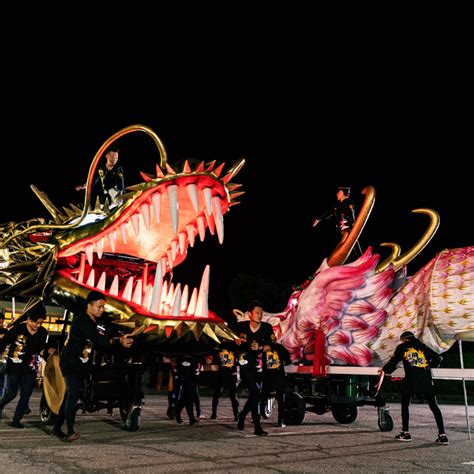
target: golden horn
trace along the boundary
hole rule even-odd
[[[328,258],[327,262],[330,267],[344,264],[344,263],[349,255],[363,230],[372,210],[375,200],[375,188],[371,186],[367,186],[362,192],[366,197],[352,229],[349,235],[345,240],[341,240]]]
[[[439,227],[440,219],[439,213],[431,209],[423,208],[411,210],[414,213],[427,214],[430,218],[430,224],[420,239],[411,249],[404,253],[399,257],[394,258],[389,261],[386,259],[377,266],[376,271],[379,272],[383,270],[391,263],[393,264],[395,272],[404,266],[405,266],[420,253],[433,237]]]
[[[380,244],[380,246],[385,247],[391,247],[391,252],[389,256],[383,261],[378,264],[375,271],[380,272],[386,269],[389,265],[393,261],[400,255],[401,249],[400,245],[396,243],[391,242],[388,242]]]

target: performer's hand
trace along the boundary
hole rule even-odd
[[[119,339],[121,345],[127,348],[131,347],[134,341],[128,334],[121,336]]]
[[[315,219],[315,221],[313,223],[313,227],[314,227],[321,221],[319,219]]]
[[[255,341],[254,340],[251,344],[251,349],[255,351],[258,351],[259,350],[259,346],[257,342]]]
[[[86,189],[86,185],[79,185],[75,187],[75,190],[78,191],[84,190]]]

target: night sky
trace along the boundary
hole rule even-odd
[[[82,201],[83,195],[73,188],[85,181],[89,165],[96,151],[109,136],[125,126],[140,123],[151,127],[161,138],[167,150],[170,164],[185,158],[222,162],[230,166],[242,157],[246,159],[246,165],[233,181],[243,184],[244,195],[225,217],[225,240],[221,247],[215,235],[190,251],[185,266],[199,277],[206,262],[211,264],[210,306],[226,304],[228,284],[237,274],[262,275],[288,288],[305,280],[338,243],[334,221],[324,221],[315,229],[312,220],[334,203],[337,185],[351,186],[356,205],[362,202],[361,190],[368,185],[376,187],[377,197],[371,217],[361,237],[362,247],[370,245],[378,252],[381,241],[396,241],[406,250],[421,235],[427,223],[427,217],[411,214],[410,209],[427,206],[441,213],[441,228],[426,249],[408,266],[411,275],[441,250],[473,244],[472,222],[472,184],[470,131],[458,108],[461,91],[451,90],[433,99],[433,86],[424,89],[421,82],[391,89],[370,84],[358,90],[354,87],[333,91],[314,90],[310,81],[288,84],[278,79],[267,89],[263,80],[243,83],[241,88],[172,89],[146,85],[125,94],[99,89],[92,92],[102,99],[81,99],[83,92],[72,88],[66,96],[52,85],[45,89],[37,85],[23,92],[18,103],[3,108],[2,195],[0,222],[50,216],[28,186],[33,184],[46,193],[57,207]],[[126,184],[135,184],[140,180],[139,171],[152,173],[158,154],[152,140],[142,132],[119,139],[120,161],[125,168]]]

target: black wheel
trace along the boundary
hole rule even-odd
[[[340,405],[336,405],[332,407],[332,412],[334,419],[338,422],[342,424],[349,424],[355,421],[357,417],[358,413],[358,408],[355,406]]]
[[[329,411],[329,409],[327,406],[323,405],[315,405],[308,411],[312,411],[318,415],[323,415]]]
[[[384,432],[388,432],[393,430],[394,422],[393,424],[393,419],[389,413],[388,410],[383,407],[379,407],[381,408],[378,408],[378,425],[380,430]]]
[[[127,431],[133,432],[137,431],[139,427],[140,415],[140,407],[135,406],[131,406],[124,421],[124,429]]]
[[[292,392],[285,393],[284,416],[285,422],[289,425],[298,425],[303,423],[305,417],[306,407],[304,400],[301,394]]]
[[[120,406],[119,409],[121,418],[124,423],[126,422],[127,415],[128,411],[126,407]]]
[[[43,394],[40,401],[40,418],[43,423],[47,425],[53,425],[57,417],[51,410],[46,400],[46,398],[44,394]]]

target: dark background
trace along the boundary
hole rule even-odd
[[[3,55],[1,151],[2,203],[0,207],[0,222],[49,215],[28,186],[33,183],[59,206],[83,200],[73,187],[84,182],[94,153],[109,136],[128,125],[139,123],[151,126],[163,141],[171,164],[188,157],[231,165],[244,156],[247,163],[235,179],[246,193],[225,217],[225,243],[220,246],[215,235],[196,245],[182,268],[176,268],[175,276],[196,285],[206,262],[211,264],[210,308],[228,314],[232,306],[245,304],[230,297],[233,287],[246,287],[245,295],[262,297],[266,310],[282,310],[293,285],[304,281],[331,251],[339,239],[333,222],[327,221],[313,229],[312,221],[334,203],[337,185],[351,186],[355,204],[361,204],[361,189],[370,184],[378,191],[375,206],[360,240],[363,248],[371,244],[376,252],[383,241],[399,242],[404,250],[417,241],[427,225],[427,217],[410,213],[411,208],[430,207],[441,214],[441,227],[426,249],[408,266],[411,275],[442,249],[473,245],[472,219],[471,68],[463,52],[462,29],[451,35],[437,23],[420,25],[411,20],[352,23],[352,18],[306,16],[304,11],[283,9],[241,15],[236,10],[209,29],[188,11],[167,35],[165,23],[140,8],[123,16],[116,10],[105,19],[97,12],[80,12],[53,27],[24,19],[21,48],[11,36],[5,39]],[[159,156],[149,136],[135,133],[120,140],[120,158],[129,185],[139,181],[139,170],[152,173]]]
[[[357,205],[362,202],[361,190],[367,185],[376,187],[377,197],[371,217],[361,237],[362,247],[370,245],[378,252],[381,241],[396,241],[405,250],[419,238],[429,220],[424,216],[411,214],[410,210],[419,207],[433,208],[441,214],[440,229],[423,253],[409,265],[409,273],[413,273],[442,249],[473,244],[471,226],[472,214],[470,152],[467,128],[464,117],[456,116],[454,104],[432,104],[421,91],[419,100],[405,100],[401,94],[388,94],[379,101],[369,96],[363,101],[338,99],[336,107],[315,108],[298,96],[275,103],[269,93],[245,100],[214,97],[204,100],[190,96],[172,105],[163,92],[163,104],[159,93],[134,101],[117,100],[121,105],[71,101],[64,103],[60,96],[41,97],[39,91],[29,97],[27,110],[10,109],[17,120],[9,120],[3,132],[2,185],[3,202],[0,213],[1,222],[49,215],[29,188],[30,183],[46,192],[57,207],[82,201],[83,194],[75,191],[73,186],[83,183],[95,152],[108,137],[123,127],[138,123],[150,126],[161,138],[167,150],[170,164],[185,158],[222,162],[230,166],[243,156],[247,163],[233,181],[243,184],[244,195],[225,217],[225,240],[221,247],[215,235],[196,245],[184,265],[199,277],[206,262],[211,264],[211,285],[210,308],[228,306],[228,285],[239,274],[260,275],[284,291],[305,280],[331,251],[338,240],[334,221],[325,221],[313,229],[312,221],[334,202],[337,185],[352,186],[352,196]],[[120,160],[126,171],[126,184],[136,184],[140,178],[139,171],[152,173],[159,156],[151,139],[143,133],[136,133],[119,139]]]

